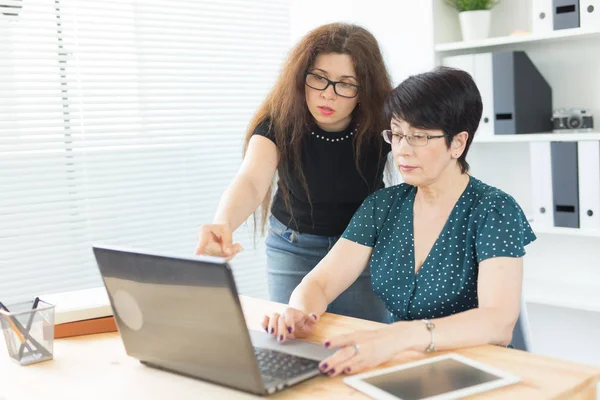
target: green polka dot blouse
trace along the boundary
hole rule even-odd
[[[454,207],[446,223],[419,271],[415,274],[413,223],[413,205],[417,188],[406,183],[379,190],[367,198],[353,217],[342,237],[362,245],[374,247],[370,262],[373,288],[392,313],[395,321],[443,317],[478,307],[477,286],[479,263],[492,257],[522,257],[525,253],[524,247],[536,238],[522,210],[513,197],[471,176],[469,183]]]

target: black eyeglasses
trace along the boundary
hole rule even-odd
[[[336,94],[342,97],[349,98],[353,98],[357,96],[359,92],[360,86],[352,84],[345,82],[336,81],[332,81],[324,77],[310,72],[305,72],[305,84],[309,87],[316,90],[323,91],[327,89],[331,85],[332,85]]]
[[[410,134],[404,134],[396,133],[391,130],[385,130],[381,133],[385,141],[390,144],[398,144],[401,142],[402,138],[406,138],[408,144],[414,147],[422,147],[427,145],[429,139],[432,139],[445,137],[448,135],[439,135],[435,136],[426,134],[421,132],[417,132]]]

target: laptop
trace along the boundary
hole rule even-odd
[[[243,314],[231,268],[223,259],[203,256],[177,257],[103,246],[94,246],[93,251],[109,297],[115,320],[127,354],[148,366],[204,380],[259,395],[271,394],[320,374],[318,363],[335,352],[318,344],[292,339],[279,344],[274,337],[263,331],[248,330]]]

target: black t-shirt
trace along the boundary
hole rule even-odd
[[[288,190],[290,203],[293,213],[293,217],[286,207],[282,195],[283,187],[279,185],[272,204],[271,212],[281,222],[299,232],[331,237],[341,235],[347,226],[351,218],[367,196],[373,192],[383,187],[383,172],[390,146],[382,140],[368,148],[362,149],[360,157],[360,166],[363,178],[356,169],[354,137],[355,124],[351,123],[346,130],[339,132],[325,132],[315,124],[312,130],[307,132],[302,143],[301,161],[312,204],[312,210],[305,190],[297,173],[280,172],[279,179],[284,181]],[[258,125],[253,134],[267,137],[277,145],[274,133],[269,130],[269,122],[265,121]],[[285,170],[294,171],[291,166]]]

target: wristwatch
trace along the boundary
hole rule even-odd
[[[424,352],[428,353],[433,352],[437,350],[435,346],[435,331],[434,333],[435,325],[428,319],[422,319],[431,335],[431,341],[429,345]]]

